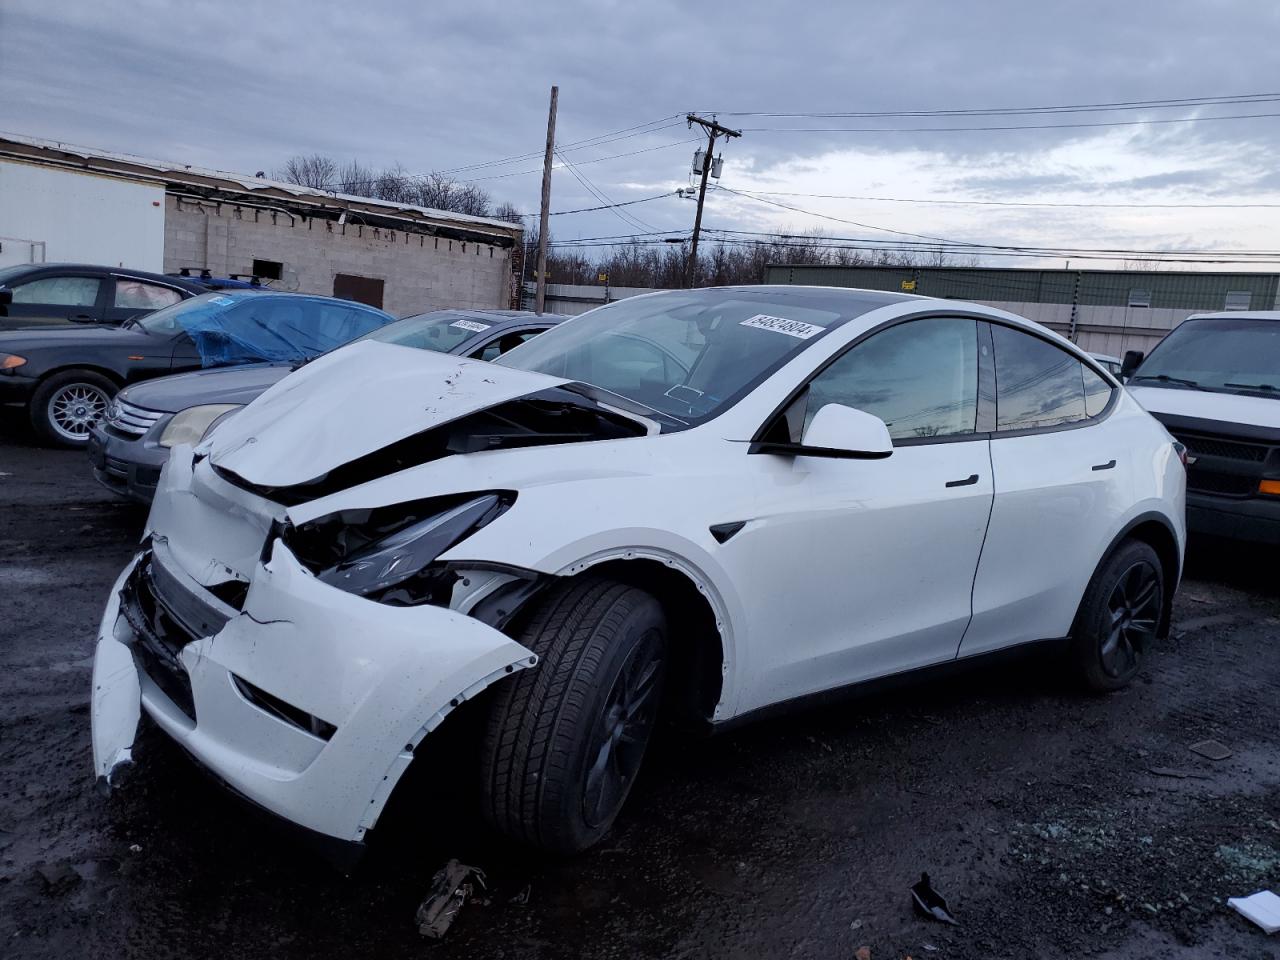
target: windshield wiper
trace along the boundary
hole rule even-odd
[[[1160,374],[1156,375],[1136,375],[1130,378],[1129,383],[1141,380],[1152,380],[1165,383],[1172,383],[1194,389],[1202,389],[1198,382],[1190,379],[1175,377],[1165,374]]]
[[[1230,388],[1257,391],[1270,393],[1279,390],[1277,386],[1270,384],[1249,384],[1226,382],[1224,386]]]

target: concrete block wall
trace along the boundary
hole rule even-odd
[[[512,257],[509,249],[362,225],[354,215],[345,225],[224,203],[198,202],[170,196],[166,198],[164,269],[172,273],[184,267],[210,270],[216,275],[251,274],[255,258],[283,263],[283,280],[274,286],[299,292],[332,295],[334,274],[348,274],[384,280],[384,309],[397,316],[450,307],[499,309],[508,306]]]

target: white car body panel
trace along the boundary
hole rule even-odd
[[[1034,436],[901,445],[880,461],[750,454],[750,440],[822,363],[878,324],[913,315],[961,315],[1002,320],[1052,339],[1082,360],[1088,355],[1033,323],[987,306],[904,298],[869,310],[815,341],[722,414],[697,427],[659,435],[645,419],[648,436],[453,455],[415,466],[292,507],[274,503],[217,475],[214,465],[260,487],[299,484],[412,434],[503,402],[566,383],[553,377],[380,343],[360,343],[324,356],[268,390],[195,449],[175,446],[147,521],[155,558],[195,594],[233,579],[250,584],[242,611],[228,610],[225,627],[182,648],[199,722],[194,724],[144,675],[126,668],[130,627],[121,615],[118,583],[99,629],[93,716],[96,771],[105,778],[127,754],[140,707],[205,765],[251,800],[309,829],[341,840],[360,840],[374,823],[417,744],[455,706],[512,671],[536,666],[532,652],[465,612],[495,582],[482,578],[451,606],[391,607],[318,581],[278,539],[261,559],[273,523],[301,524],[335,512],[483,490],[516,490],[513,507],[439,556],[440,561],[497,565],[565,577],[609,560],[655,559],[683,573],[709,601],[723,650],[722,688],[709,719],[718,723],[782,701],[1003,646],[1062,635],[1106,546],[1130,520],[1152,511],[1168,519],[1182,548],[1180,469],[1165,432],[1120,391],[1112,414],[1100,424]],[[338,728],[328,742],[257,708],[236,687],[233,675]],[[743,528],[722,544],[709,527],[739,521]],[[1103,478],[1090,467],[1114,457],[1118,465]]]
[[[1158,386],[1154,384],[1128,387],[1130,394],[1148,411],[1223,423],[1265,427],[1280,429],[1280,400],[1239,394]]]

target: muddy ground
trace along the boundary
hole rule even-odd
[[[500,847],[463,812],[450,816],[424,792],[449,771],[417,779],[424,798],[401,801],[372,854],[354,877],[342,877],[207,781],[176,749],[153,734],[129,787],[106,800],[94,790],[90,768],[88,702],[93,638],[107,589],[132,551],[144,514],[95,486],[81,453],[35,449],[10,418],[0,420],[0,956],[13,957],[321,958],[326,957],[849,957],[864,944],[875,958],[1107,957],[1135,958],[1276,957],[1280,945],[1225,907],[1225,897],[1280,886],[1280,585],[1273,553],[1194,544],[1190,572],[1176,603],[1175,635],[1156,652],[1131,690],[1105,698],[1082,698],[1063,684],[1051,658],[1035,657],[694,742],[667,738],[654,751],[617,829],[599,848],[566,863],[527,859]],[[485,902],[469,904],[441,945],[420,940],[412,918],[435,869],[451,855],[484,868],[491,884]],[[950,928],[912,915],[906,890],[927,869],[961,923]],[[1234,754],[1216,763],[1187,750],[1208,737],[1224,742]]]

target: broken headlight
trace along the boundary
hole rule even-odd
[[[433,498],[379,508],[341,511],[286,529],[281,538],[298,559],[323,582],[354,594],[394,605],[447,604],[457,577],[446,565],[434,563],[439,556],[504,513],[516,499],[513,492],[499,491],[448,497]]]

